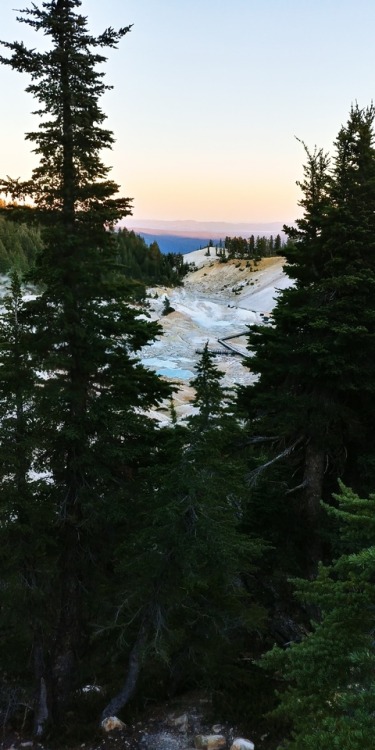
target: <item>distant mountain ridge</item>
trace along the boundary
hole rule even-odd
[[[273,234],[282,233],[283,222],[220,222],[210,221],[204,222],[192,220],[159,220],[137,219],[129,217],[121,221],[119,226],[134,230],[139,233],[160,234],[166,235],[171,234],[176,236],[195,237],[218,239],[228,236],[234,236],[238,235],[247,236],[259,234]]]
[[[281,222],[251,223],[211,222],[202,222],[191,220],[168,221],[156,220],[137,220],[130,217],[119,222],[119,227],[129,229],[142,236],[148,245],[156,240],[162,253],[176,252],[185,254],[206,246],[211,239],[215,244],[226,237],[240,236],[247,237],[254,235],[267,236],[280,234],[284,240],[285,236],[282,230],[283,225]]]
[[[204,247],[208,244],[209,238],[216,244],[221,238],[210,237],[210,238],[199,236],[200,237],[191,236],[144,232],[134,228],[135,233],[143,237],[147,245],[151,245],[153,242],[157,242],[160,250],[163,254],[172,253],[176,253],[187,254]]]

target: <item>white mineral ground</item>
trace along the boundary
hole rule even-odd
[[[238,351],[246,353],[246,332],[249,325],[256,323],[267,323],[267,317],[274,307],[278,292],[292,284],[283,271],[284,258],[265,258],[254,267],[245,261],[233,260],[220,264],[215,255],[215,250],[211,248],[211,256],[206,255],[207,249],[202,249],[184,256],[185,262],[195,263],[197,270],[191,272],[185,277],[183,286],[175,288],[156,287],[149,290],[151,319],[158,319],[165,333],[151,345],[144,348],[141,353],[141,359],[144,365],[153,369],[165,378],[178,384],[179,388],[174,397],[174,403],[179,419],[193,411],[190,403],[194,393],[189,381],[195,376],[195,365],[206,342],[211,350],[224,352],[216,356],[215,362],[223,374],[223,383],[225,387],[253,382],[254,376],[248,368],[243,366],[243,358],[239,356],[228,356],[218,340],[231,336],[229,341]],[[167,405],[154,415],[162,424],[169,421],[169,405]],[[175,311],[162,317],[163,303],[166,295]]]

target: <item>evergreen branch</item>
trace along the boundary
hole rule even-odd
[[[123,36],[131,31],[133,24],[129,25],[130,26],[120,28],[117,32],[112,27],[108,27],[102,34],[97,37],[95,46],[115,47],[118,42]]]
[[[23,199],[32,194],[33,190],[33,183],[31,180],[25,181],[21,181],[20,178],[10,178],[7,174],[7,179],[0,179],[0,192],[4,193],[10,196],[12,200]]]

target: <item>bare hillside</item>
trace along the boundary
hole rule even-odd
[[[256,323],[267,323],[267,319],[274,305],[278,290],[290,286],[290,281],[282,271],[283,258],[265,258],[256,266],[245,261],[230,261],[221,264],[215,257],[206,256],[206,250],[200,250],[185,256],[185,261],[196,264],[196,270],[188,274],[182,287],[171,289],[160,287],[150,290],[151,315],[153,319],[159,318],[165,334],[151,346],[142,351],[142,362],[165,377],[180,383],[183,387],[176,399],[177,410],[186,410],[186,403],[191,399],[192,391],[188,382],[194,375],[194,366],[204,345],[208,341],[209,347],[217,352],[217,363],[224,375],[223,381],[226,386],[251,382],[253,377],[249,369],[243,366],[241,355],[229,352],[225,345],[232,345],[238,353],[246,354],[246,332],[249,325]],[[166,295],[175,311],[164,317],[162,313]]]

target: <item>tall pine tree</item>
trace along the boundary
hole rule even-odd
[[[27,89],[39,103],[39,130],[27,134],[41,160],[30,181],[4,180],[1,186],[16,199],[26,195],[33,200],[35,208],[29,210],[42,226],[44,246],[30,277],[41,293],[24,305],[23,320],[28,329],[26,360],[36,382],[32,395],[35,416],[30,438],[32,442],[32,469],[40,474],[32,501],[40,514],[40,529],[34,552],[44,539],[44,553],[52,539],[53,550],[44,562],[47,578],[41,581],[38,590],[46,611],[39,628],[31,617],[28,639],[34,656],[36,686],[35,731],[41,736],[48,721],[60,725],[78,679],[77,670],[98,579],[103,584],[104,571],[110,571],[111,550],[102,551],[103,539],[110,535],[108,508],[119,504],[122,509],[131,495],[137,469],[152,456],[157,441],[154,424],[146,415],[147,410],[169,394],[169,388],[139,364],[134,353],[156,336],[159,327],[142,319],[140,310],[129,304],[128,285],[112,275],[117,247],[108,229],[131,209],[129,199],[114,197],[119,187],[107,177],[109,170],[103,163],[99,152],[113,143],[112,133],[103,127],[105,116],[97,103],[107,87],[98,68],[106,59],[99,50],[114,47],[131,28],[107,29],[97,38],[88,33],[86,19],[79,14],[80,0],[51,0],[21,12],[20,20],[46,36],[51,44],[45,52],[25,48],[24,43],[1,43],[11,54],[0,61],[31,76],[32,82]],[[117,534],[126,535],[125,512]],[[21,520],[16,516],[9,525],[9,533]],[[25,212],[16,206],[13,211],[15,218]]]
[[[330,499],[338,475],[359,491],[367,490],[373,479],[374,456],[371,447],[371,427],[374,417],[375,308],[374,303],[375,263],[375,189],[374,110],[372,106],[363,110],[352,107],[347,124],[341,128],[336,143],[336,154],[331,171],[328,157],[321,151],[309,152],[304,180],[301,184],[303,215],[294,228],[284,228],[290,239],[285,249],[286,272],[295,282],[294,286],[280,294],[273,316],[274,326],[266,328],[255,327],[250,335],[249,345],[255,355],[248,361],[259,377],[256,384],[242,390],[241,403],[247,417],[257,465],[250,477],[250,484],[262,481],[262,493],[272,492],[275,512],[287,519],[278,541],[281,550],[284,534],[294,539],[295,557],[299,556],[304,568],[312,573],[322,553],[320,498]],[[276,524],[274,542],[277,538],[277,515],[273,514]]]

